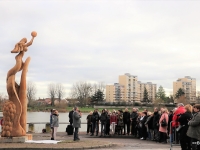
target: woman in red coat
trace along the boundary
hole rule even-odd
[[[110,117],[110,123],[112,131],[113,136],[115,133],[115,127],[117,124],[117,116],[115,112],[116,111],[113,111]]]
[[[160,127],[159,125],[159,131],[160,135],[159,142],[166,143],[167,143],[167,130],[169,117],[168,116],[168,112],[167,108],[161,108],[161,114],[162,114],[160,118],[159,123]],[[165,126],[161,123],[165,120],[166,124]]]

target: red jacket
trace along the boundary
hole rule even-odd
[[[179,122],[178,121],[179,116],[177,116],[177,115],[185,113],[186,111],[184,107],[185,106],[179,106],[175,112],[174,112],[172,120],[173,122],[172,123],[172,127],[178,127],[179,126]]]
[[[115,115],[111,115],[110,118],[110,124],[113,122],[117,123],[117,116]]]

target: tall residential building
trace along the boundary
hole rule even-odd
[[[144,97],[144,91],[145,87],[148,93],[148,98],[150,102],[154,102],[156,98],[156,94],[157,86],[156,84],[152,84],[152,82],[142,83],[139,81],[138,82],[138,99],[140,99],[142,101]]]
[[[106,101],[111,102],[124,101],[129,102],[133,101],[136,102],[140,102],[142,99],[143,101],[144,86],[147,89],[149,97],[150,100],[153,101],[155,100],[156,88],[156,84],[152,84],[151,82],[144,83],[138,82],[138,80],[137,76],[132,75],[128,73],[119,76],[119,83],[115,83],[114,85],[106,85]]]
[[[106,101],[109,102],[114,102],[123,101],[125,96],[124,95],[124,86],[119,84],[120,83],[114,83],[114,85],[106,85]]]
[[[125,73],[125,75],[120,75],[119,78],[119,84],[124,86],[124,101],[138,101],[137,96],[137,85],[138,87],[137,80],[138,82],[137,76],[132,75],[128,73]]]
[[[180,78],[175,82],[173,82],[173,94],[174,96],[181,87],[183,89],[185,93],[185,97],[188,103],[195,103],[196,101],[196,79],[194,78],[189,77],[191,76],[185,76],[185,78]]]

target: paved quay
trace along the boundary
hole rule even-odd
[[[86,133],[80,133],[80,141],[73,141],[73,137],[72,135],[68,135],[64,132],[60,132],[58,133],[57,134],[57,140],[62,142],[55,144],[27,143],[0,143],[0,150],[9,150],[13,149],[18,150],[26,149],[33,150],[70,150],[75,149],[73,150],[88,149],[111,150],[121,150],[125,149],[127,150],[131,149],[138,150],[170,150],[170,144],[165,144],[157,143],[153,141],[143,140],[138,139],[131,136],[117,136],[119,135],[108,137],[110,136],[104,137],[86,135]],[[33,140],[36,141],[45,140],[49,140],[50,138],[50,133],[33,133]],[[181,150],[180,146],[173,146],[171,150]]]

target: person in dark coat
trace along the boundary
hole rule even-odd
[[[111,112],[108,111],[107,114],[108,119],[107,117],[106,129],[106,135],[110,135],[110,120]]]
[[[92,132],[91,136],[93,136],[95,131],[96,131],[96,136],[98,136],[99,130],[99,123],[100,117],[98,113],[98,111],[96,108],[93,113],[92,122]]]
[[[147,120],[147,112],[143,112],[141,113],[140,124],[139,122],[140,126],[141,136],[143,136],[139,139],[146,140],[147,136],[147,129],[145,125],[145,123]]]
[[[188,135],[191,139],[192,143],[192,150],[200,150],[200,104],[195,104],[193,107],[194,112],[195,112],[192,118],[188,123],[189,127],[187,133],[187,137]]]
[[[87,135],[89,132],[92,133],[92,120],[93,112],[91,111],[87,117],[86,120],[87,118]]]
[[[69,116],[68,114],[70,125],[74,124],[73,123],[73,116],[74,108],[69,112]]]
[[[137,137],[137,127],[136,129],[138,115],[137,108],[133,108],[132,111],[131,116],[130,114],[131,126],[132,126],[131,130],[131,134],[136,137]]]
[[[148,138],[149,140],[153,140],[153,114],[150,112],[148,112],[147,115],[147,121],[145,123],[146,129],[147,127]]]
[[[106,125],[108,117],[106,112],[105,109],[103,109],[100,117],[101,125],[101,135],[99,136],[103,136],[103,133],[105,137],[106,133]]]
[[[158,110],[157,106],[155,109],[154,107],[153,120],[153,124],[154,136],[153,140],[158,141],[159,141],[159,123],[160,115],[158,111]]]
[[[185,106],[186,112],[180,116],[178,120],[180,124],[181,128],[179,132],[180,132],[180,142],[182,150],[191,150],[191,138],[186,135],[189,125],[188,127],[188,121],[191,120],[192,116],[192,106],[189,104]]]
[[[126,135],[126,132],[129,136],[130,130],[130,114],[127,107],[126,109],[125,107],[125,110],[123,114],[124,130],[124,135]],[[125,130],[127,129],[127,131]],[[127,127],[127,128],[126,128],[126,127]]]

